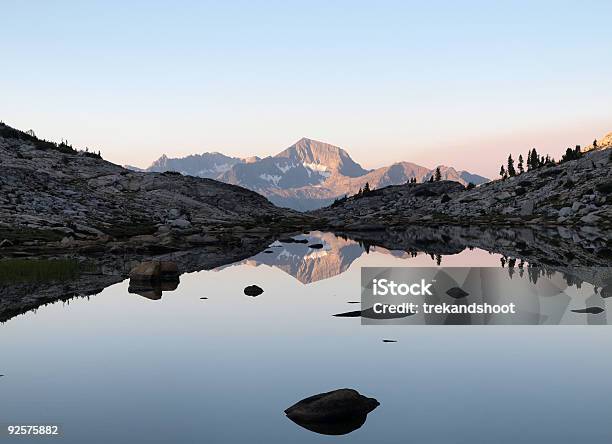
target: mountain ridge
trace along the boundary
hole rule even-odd
[[[262,158],[250,158],[244,159],[226,156],[217,152],[190,155],[180,158],[168,158],[165,154],[144,171],[154,172],[175,171],[188,175],[211,178],[250,189],[264,195],[274,204],[302,211],[317,209],[330,204],[337,198],[354,194],[367,183],[373,188],[403,184],[414,178],[419,182],[427,180],[435,174],[436,168],[431,169],[411,162],[403,161],[375,169],[366,169],[352,159],[349,153],[342,148],[328,143],[303,137],[295,143],[275,155]],[[470,181],[476,185],[488,182],[488,178],[463,170],[457,170],[453,167],[439,165],[442,179],[456,181],[466,186]]]

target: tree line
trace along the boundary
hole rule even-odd
[[[50,141],[38,138],[32,129],[25,132],[13,128],[0,121],[0,137],[19,140],[31,143],[37,150],[51,150],[58,151],[64,154],[76,154],[80,153],[69,144],[67,140],[62,139],[60,143]],[[84,155],[90,157],[102,159],[101,152],[90,151],[87,147],[79,152]]]
[[[535,148],[531,149],[527,154],[526,163],[524,160],[523,156],[519,154],[518,161],[515,169],[515,162],[511,154],[508,157],[506,164],[502,164],[500,170],[499,174],[502,180],[519,175],[525,172],[547,166],[557,165],[568,161],[580,159],[584,154],[581,149],[581,145],[576,145],[575,148],[567,148],[566,152],[558,162],[553,158],[548,155],[544,156],[539,154]],[[594,140],[593,144],[594,148],[597,148],[597,140]]]

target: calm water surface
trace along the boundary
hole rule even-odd
[[[612,393],[612,330],[606,326],[362,326],[359,318],[334,318],[333,314],[357,309],[360,292],[360,266],[434,266],[437,261],[422,253],[416,256],[372,247],[367,254],[358,244],[326,234],[313,233],[326,246],[321,250],[309,250],[306,246],[273,244],[267,253],[219,269],[182,275],[179,287],[156,301],[128,292],[128,281],[111,286],[91,298],[59,302],[16,317],[0,326],[0,375],[1,423],[54,423],[63,426],[62,443],[243,443],[305,443],[344,442],[367,443],[609,443],[612,439],[610,416]],[[320,435],[300,427],[284,417],[283,410],[304,397],[343,387],[353,388],[381,402],[360,429],[343,436]],[[442,258],[444,266],[498,266],[501,257],[478,249]],[[244,296],[243,287],[254,283],[266,290],[258,298]],[[382,343],[385,338],[399,342]]]

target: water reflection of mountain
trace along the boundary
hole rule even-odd
[[[404,259],[424,253],[436,258],[439,266],[444,256],[458,254],[466,250],[478,249],[501,255],[500,265],[507,268],[510,274],[528,264],[566,273],[568,278],[591,282],[601,287],[606,287],[596,269],[612,266],[612,258],[606,234],[592,231],[580,231],[556,228],[535,230],[517,227],[508,227],[501,229],[488,229],[480,227],[442,226],[438,227],[409,227],[402,229],[368,232],[336,233],[312,232],[306,235],[294,236],[298,240],[307,240],[307,243],[275,242],[266,250],[242,262],[254,266],[267,265],[281,269],[305,284],[329,278],[345,272],[355,260],[366,253],[377,252]],[[322,243],[323,249],[311,249],[308,245]],[[577,277],[573,274],[575,267],[581,267],[581,275]],[[587,267],[593,267],[590,273]]]
[[[156,259],[176,262],[181,273],[215,269],[231,264],[268,265],[281,269],[303,283],[315,282],[342,274],[363,254],[373,250],[405,259],[424,252],[440,261],[445,256],[476,248],[501,255],[501,264],[512,273],[530,265],[537,265],[542,269],[562,272],[573,285],[588,282],[599,288],[598,294],[605,298],[612,296],[612,281],[597,270],[612,266],[612,252],[609,246],[608,234],[591,230],[571,230],[564,228],[542,228],[537,230],[515,227],[489,229],[485,227],[440,226],[436,227],[409,227],[378,232],[326,233],[315,232],[295,237],[308,240],[305,244],[274,241],[274,238],[245,238],[241,245],[181,251],[159,256],[136,255],[128,256],[106,255],[68,258],[88,265],[73,276],[74,264],[68,264],[68,270],[58,270],[59,276],[47,276],[49,269],[45,264],[45,273],[28,271],[27,262],[17,269],[11,269],[12,263],[0,271],[0,322],[48,303],[97,293],[105,288],[126,278],[129,271],[138,261]],[[315,242],[324,246],[319,249],[308,247]],[[575,275],[575,267],[580,267],[580,275]],[[0,261],[0,265],[13,259]],[[287,239],[279,234],[278,239]],[[31,265],[37,267],[34,259]]]
[[[340,238],[330,233],[323,233],[315,232],[307,235],[297,236],[296,239],[307,239],[309,243],[284,243],[277,241],[270,246],[270,248],[244,261],[245,264],[256,266],[263,265],[272,266],[281,269],[301,282],[305,284],[322,280],[338,275],[346,271],[354,261],[364,253],[364,249],[355,241]],[[308,246],[317,243],[323,244],[323,249],[313,249]]]

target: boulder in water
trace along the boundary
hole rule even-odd
[[[141,263],[132,269],[130,273],[130,280],[139,281],[147,281],[176,280],[179,278],[179,273],[177,264],[169,261],[147,261]]]
[[[588,307],[584,309],[582,309],[570,310],[575,313],[594,314],[599,314],[605,311],[604,310],[604,309],[600,307]]]
[[[352,389],[345,388],[312,396],[302,400],[285,410],[287,417],[297,424],[307,429],[318,433],[330,435],[340,435],[349,433],[359,428],[364,424],[368,414],[381,404],[375,399],[366,397]]]
[[[458,287],[454,287],[450,289],[446,291],[446,293],[453,298],[458,299],[464,298],[465,297],[469,295],[470,294],[466,292],[462,289]]]
[[[250,296],[254,297],[258,296],[264,292],[264,290],[260,287],[256,285],[249,285],[251,286],[247,286],[244,290],[244,294]]]

